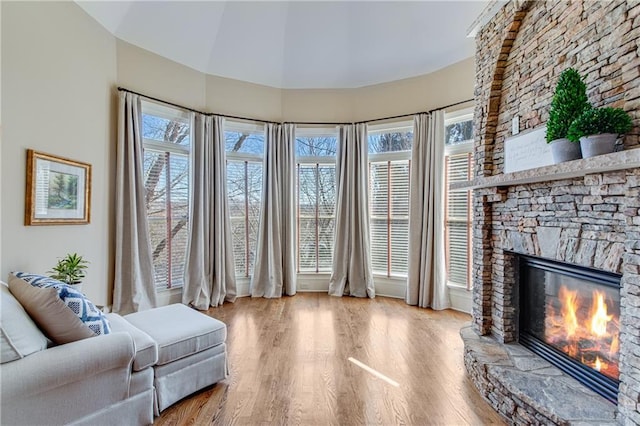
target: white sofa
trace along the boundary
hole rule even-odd
[[[221,322],[181,305],[159,308],[133,315],[133,319],[150,321],[144,326],[155,333],[159,343],[126,319],[116,314],[107,314],[112,333],[54,346],[37,326],[4,282],[0,285],[2,362],[0,366],[1,388],[1,425],[46,425],[69,424],[104,425],[138,425],[151,424],[154,416],[176,401],[197,390],[215,383],[227,377],[226,350],[226,326]],[[173,322],[173,327],[166,334],[155,319]]]
[[[2,362],[0,372],[2,382],[1,395],[1,425],[54,425],[58,424],[117,425],[128,424],[132,425],[151,424],[153,420],[153,371],[150,364],[138,369],[134,367],[136,348],[132,335],[125,331],[118,331],[115,325],[112,333],[51,347],[46,337],[38,328],[3,282],[0,287],[2,326]],[[18,353],[18,358],[13,360],[10,352]],[[156,348],[154,362],[157,357]]]

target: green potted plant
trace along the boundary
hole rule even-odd
[[[581,153],[579,144],[568,139],[568,133],[571,123],[584,111],[591,108],[586,93],[586,86],[580,74],[574,68],[568,68],[562,72],[557,83],[554,94],[549,113],[549,118],[546,129],[546,141],[550,144],[554,163],[573,160],[581,158]]]
[[[48,271],[50,277],[64,282],[79,291],[82,289],[82,280],[85,276],[85,271],[87,268],[88,261],[84,260],[82,256],[75,253],[70,253],[63,258],[58,260],[57,264],[53,267],[51,271]]]
[[[615,148],[615,144],[618,137],[630,131],[632,127],[631,116],[620,108],[605,107],[603,108],[593,108],[585,111],[573,121],[569,129],[568,138],[575,143],[579,141],[584,158],[588,158],[594,156],[613,152]]]

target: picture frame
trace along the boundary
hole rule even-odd
[[[91,164],[72,160],[65,158],[28,149],[27,154],[25,214],[25,225],[67,225],[90,224],[91,178]]]

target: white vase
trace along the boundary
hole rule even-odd
[[[551,149],[554,164],[558,164],[563,162],[570,161],[582,158],[581,147],[579,143],[573,142],[566,138],[561,138],[549,142]]]
[[[611,133],[606,133],[602,134],[592,135],[580,138],[580,144],[583,155],[583,158],[588,158],[600,155],[614,152],[616,142],[618,135]]]

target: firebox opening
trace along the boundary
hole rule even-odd
[[[598,270],[518,254],[519,270],[519,342],[611,401],[617,403],[619,368],[620,292],[620,275]]]

